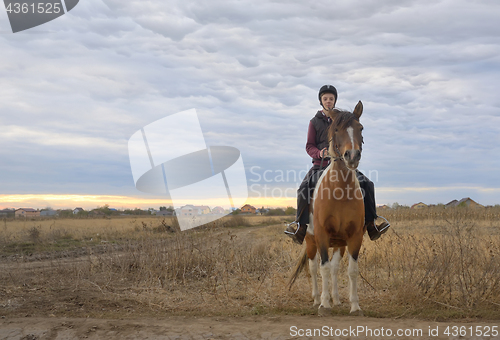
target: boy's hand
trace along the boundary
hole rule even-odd
[[[328,156],[328,150],[326,147],[324,148],[320,151],[320,157],[322,157],[323,158]]]

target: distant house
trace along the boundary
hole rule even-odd
[[[157,216],[173,216],[174,214],[174,212],[173,211],[165,210],[159,210],[161,211],[156,211],[155,214]]]
[[[458,201],[454,199],[454,200],[451,201],[446,204],[445,203],[445,207],[455,207],[458,203]]]
[[[58,214],[56,210],[48,209],[50,210],[46,210],[40,211],[40,216],[50,217],[53,216],[57,216],[57,214]]]
[[[418,209],[427,207],[428,206],[424,203],[422,202],[418,202],[420,203],[413,204],[411,207],[411,209]]]
[[[455,200],[451,201],[444,206],[446,207],[461,207],[480,208],[484,208],[484,206],[476,202],[470,198],[468,197],[464,198],[463,198],[459,201]]]
[[[0,217],[11,217],[15,216],[15,209],[11,209],[5,208],[7,209],[0,210]]]
[[[15,217],[23,217],[27,218],[32,217],[39,217],[41,212],[31,208],[20,208],[15,210]]]
[[[248,204],[246,204],[240,209],[241,211],[241,213],[248,213],[255,214],[256,212],[256,208]]]
[[[198,214],[210,214],[211,211],[209,207],[207,206],[194,206],[194,209],[198,210]]]
[[[102,210],[95,209],[91,211],[90,210],[90,215],[93,216],[103,216],[105,215],[104,212],[100,211]]]
[[[81,212],[85,211],[81,208],[76,208],[71,212],[75,215],[79,213],[80,212]]]
[[[181,207],[178,212],[176,210],[177,215],[180,216],[191,216],[198,215],[198,209],[197,209],[192,205],[187,205],[182,207]]]
[[[214,207],[211,212],[213,214],[224,214],[225,212],[224,208],[223,208],[219,206],[215,207]]]
[[[176,208],[175,212],[177,216],[193,216],[206,214],[210,214],[211,212],[210,208],[207,206],[202,206],[186,205],[177,210]]]
[[[387,205],[380,205],[382,206],[378,206],[377,209],[389,209],[391,208]]]

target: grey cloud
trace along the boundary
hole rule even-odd
[[[500,101],[494,89],[498,87],[499,57],[498,39],[495,35],[499,6],[488,2],[468,2],[366,1],[342,2],[332,6],[331,2],[320,1],[310,5],[303,2],[263,2],[251,3],[216,1],[203,3],[143,1],[94,0],[81,3],[59,23],[54,22],[55,34],[0,37],[0,54],[1,123],[21,127],[26,120],[45,131],[54,131],[55,136],[74,136],[74,140],[106,141],[95,154],[75,145],[73,149],[92,170],[85,176],[70,169],[73,159],[64,168],[50,167],[51,171],[64,173],[64,180],[79,187],[69,174],[77,174],[90,183],[100,183],[114,172],[121,174],[112,182],[119,186],[129,185],[125,140],[141,127],[166,115],[194,107],[198,109],[208,143],[239,147],[248,168],[256,165],[271,169],[301,168],[310,161],[304,149],[308,121],[318,109],[317,90],[324,83],[333,83],[339,90],[339,106],[352,109],[358,100],[365,102],[365,145],[362,163],[368,168],[380,169],[383,185],[403,186],[410,182],[422,185],[464,182],[469,172],[481,171],[481,167],[499,169],[498,161],[485,159],[479,165],[462,164],[463,157],[480,153],[484,144],[494,154],[500,151],[492,139],[498,140],[497,118]],[[44,145],[48,158],[53,160],[72,150]],[[105,153],[117,154],[110,166],[114,171],[106,171]],[[25,151],[39,139],[26,136]],[[18,139],[4,139],[4,145],[18,144]],[[488,186],[489,182],[476,178],[474,184]],[[482,116],[475,121],[469,117],[479,110]],[[16,172],[11,170],[6,181],[13,181]]]
[[[103,0],[106,5],[119,14],[125,16],[130,16],[140,25],[145,28],[154,32],[170,38],[175,41],[180,41],[188,34],[193,32],[200,27],[194,20],[184,15],[177,6],[170,6],[169,2],[164,3],[153,1],[132,1],[125,3],[121,1],[111,0]]]
[[[259,66],[259,59],[253,56],[242,56],[238,58],[237,57],[238,62],[244,66],[247,67],[255,67]]]

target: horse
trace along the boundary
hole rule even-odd
[[[307,266],[307,258],[312,282],[312,296],[314,300],[314,307],[319,306],[318,315],[328,314],[331,310],[329,286],[329,278],[331,274],[333,284],[332,289],[333,305],[340,305],[337,278],[340,261],[344,254],[347,246],[349,261],[348,265],[350,310],[351,315],[362,315],[357,290],[357,278],[359,274],[358,257],[365,231],[363,195],[355,172],[361,159],[362,143],[362,125],[358,122],[364,108],[360,100],[352,113],[335,109],[328,114],[333,120],[328,132],[329,144],[328,153],[331,159],[331,163],[323,172],[316,185],[309,209],[311,222],[307,230],[306,245],[289,283],[290,289],[301,271]],[[320,298],[318,290],[317,275],[318,264],[317,257],[318,253],[321,261],[320,271],[322,278],[322,293]],[[329,248],[333,248],[333,255],[330,262],[328,252]]]

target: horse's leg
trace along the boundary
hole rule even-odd
[[[329,262],[328,248],[329,246],[329,238],[327,234],[323,228],[317,228],[320,230],[315,230],[315,237],[316,243],[318,247],[319,252],[321,261],[320,271],[322,278],[322,285],[321,304],[319,308],[320,312],[326,309],[326,313],[331,309],[329,284],[331,273],[331,266]]]
[[[317,248],[315,242],[314,237],[308,234],[306,237],[306,241],[307,247],[306,249],[309,260],[309,268],[311,277],[312,285],[312,296],[314,300],[313,307],[318,307],[320,304],[320,297],[318,288],[317,277],[318,264],[317,255]]]
[[[317,276],[318,264],[317,256],[315,256],[313,260],[309,259],[309,266],[312,283],[312,296],[314,300],[313,307],[318,307],[320,304],[320,296],[318,288]]]
[[[357,278],[359,274],[359,271],[357,259],[355,260],[351,254],[349,254],[349,259],[348,272],[349,278],[350,298],[351,308],[350,313],[355,313],[353,312],[361,311],[359,304],[359,299],[357,291]]]
[[[332,294],[333,304],[336,305],[341,305],[340,301],[338,289],[338,274],[340,263],[340,261],[343,255],[345,248],[346,247],[341,247],[343,248],[334,248],[334,252],[332,257],[331,264],[332,270],[331,268],[332,286]]]
[[[359,299],[357,291],[357,280],[359,273],[359,269],[357,260],[358,258],[359,250],[361,246],[362,238],[362,233],[361,236],[356,238],[357,240],[352,241],[348,240],[348,253],[349,263],[348,267],[349,285],[349,294],[351,306],[350,314],[355,314],[362,315],[361,309],[359,305]]]

